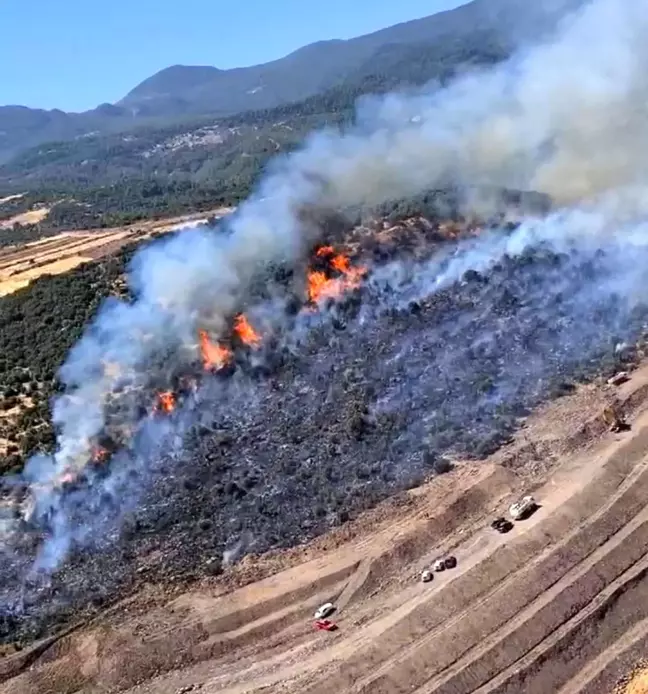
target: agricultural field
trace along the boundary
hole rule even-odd
[[[7,295],[27,286],[31,282],[41,276],[65,273],[80,265],[116,253],[122,246],[143,241],[153,236],[205,221],[208,217],[221,216],[227,213],[230,209],[220,208],[206,214],[184,216],[157,222],[149,221],[127,227],[101,230],[64,232],[25,244],[0,248],[0,296]],[[26,214],[40,214],[41,210],[37,210]],[[12,219],[12,223],[20,220]]]

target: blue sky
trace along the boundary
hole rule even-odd
[[[173,64],[213,65],[222,69],[255,64],[278,58],[306,44],[329,38],[348,38],[463,4],[466,0],[231,0],[117,0],[98,2],[91,0],[0,0],[0,26],[2,30],[2,49],[0,53],[0,104],[20,104],[32,107],[84,110],[105,102],[117,101],[139,82],[159,70]]]

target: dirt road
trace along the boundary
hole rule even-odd
[[[648,446],[648,368],[642,368],[622,388],[590,387],[555,403],[533,416],[512,445],[486,463],[459,463],[452,472],[399,499],[391,501],[311,545],[243,562],[223,578],[210,580],[185,593],[166,593],[164,587],[152,586],[75,631],[30,653],[23,651],[0,661],[6,694],[125,691],[135,694],[199,691],[205,694],[328,694],[332,692],[355,694],[524,694],[612,692],[619,678],[641,659],[648,647]],[[502,514],[517,495],[532,490],[542,507],[503,536],[490,529],[490,519]],[[602,404],[617,395],[631,413],[632,430],[621,434],[607,434],[598,417]],[[336,633],[314,631],[312,614],[318,605],[330,599],[338,606]],[[418,574],[437,557],[451,551],[459,565],[422,584]],[[534,459],[529,450],[543,451]]]

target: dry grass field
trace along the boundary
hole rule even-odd
[[[213,215],[219,216],[227,213],[230,209],[218,209],[206,214],[184,216],[162,221],[138,223],[128,227],[107,229],[103,230],[66,232],[31,243],[0,249],[0,297],[21,289],[40,276],[65,273],[77,266],[115,252],[125,244],[145,239],[157,233],[165,233],[181,227],[198,223]],[[29,211],[26,215],[35,215],[48,212],[44,209]],[[11,223],[21,220],[12,219]],[[32,219],[29,223],[37,221]]]

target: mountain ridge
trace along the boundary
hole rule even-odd
[[[585,0],[548,0],[530,7],[522,0],[474,0],[455,9],[408,21],[351,39],[329,39],[306,45],[281,58],[262,64],[225,70],[212,66],[173,65],[163,69],[138,84],[115,104],[104,103],[91,110],[78,113],[30,108],[17,105],[0,106],[0,163],[28,148],[50,141],[66,141],[95,132],[106,133],[126,131],[139,125],[167,124],[196,116],[226,117],[245,112],[274,108],[304,100],[339,86],[360,81],[359,71],[365,76],[374,56],[388,75],[392,65],[380,54],[388,46],[400,46],[401,58],[415,51],[469,38],[473,34],[488,35],[511,51],[518,42],[538,37],[552,28],[565,13],[582,5]]]

